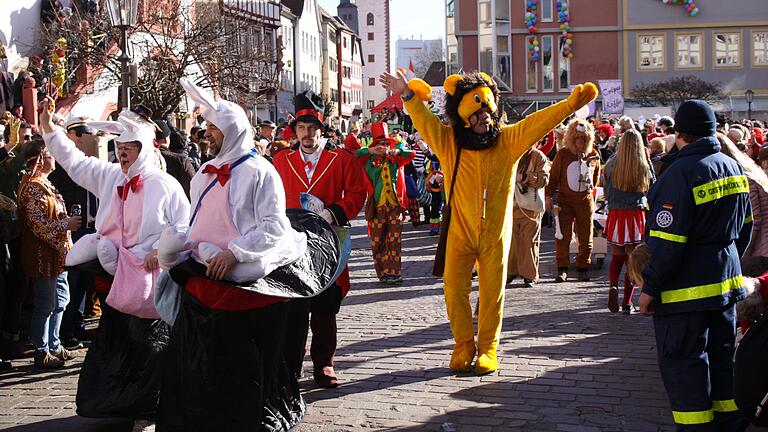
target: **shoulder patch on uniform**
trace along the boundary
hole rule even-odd
[[[673,204],[668,202],[663,204],[662,207],[667,210],[672,210],[674,206],[673,205]]]
[[[672,213],[667,210],[663,210],[657,214],[656,218],[656,222],[659,227],[664,228],[670,227],[674,220]]]

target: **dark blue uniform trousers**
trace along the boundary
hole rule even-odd
[[[730,432],[745,431],[747,423],[741,416],[734,401],[732,361],[735,349],[736,320],[734,303],[720,310],[690,312],[666,315],[654,315],[654,323],[660,369],[678,431],[707,431]]]

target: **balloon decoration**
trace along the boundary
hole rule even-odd
[[[539,42],[536,36],[538,30],[536,26],[538,22],[537,13],[538,15],[538,0],[526,0],[526,13],[524,17],[525,24],[528,29],[528,34],[527,41],[529,57],[535,62],[538,62],[541,56]]]
[[[561,34],[560,38],[562,50],[562,54],[564,58],[573,58],[573,37],[571,33],[570,16],[567,2],[563,0],[557,0],[556,5],[558,12],[558,21],[560,24],[560,28]]]
[[[699,11],[699,8],[695,0],[661,0],[662,3],[669,5],[681,5],[685,8],[687,13],[692,17],[698,15]]]

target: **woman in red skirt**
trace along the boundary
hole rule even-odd
[[[645,225],[646,194],[655,179],[640,133],[632,128],[622,134],[616,153],[607,163],[605,169],[605,194],[609,211],[604,234],[611,246],[611,261],[609,267],[609,278],[610,284],[608,305],[610,312],[619,312],[618,295],[618,281],[623,266],[634,247],[642,241]],[[624,283],[624,293],[621,307],[624,313],[629,314],[632,310],[631,300],[634,286],[626,273]]]

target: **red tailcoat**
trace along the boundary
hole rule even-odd
[[[273,163],[282,179],[286,194],[286,208],[301,208],[300,199],[300,192],[308,192],[322,200],[325,206],[332,214],[336,225],[342,226],[358,215],[364,204],[367,195],[364,178],[364,174],[355,156],[343,149],[324,149],[317,163],[311,184],[307,179],[303,160],[299,150],[286,150],[275,155]],[[336,282],[342,289],[343,297],[348,291],[350,286],[348,268],[341,275]]]

